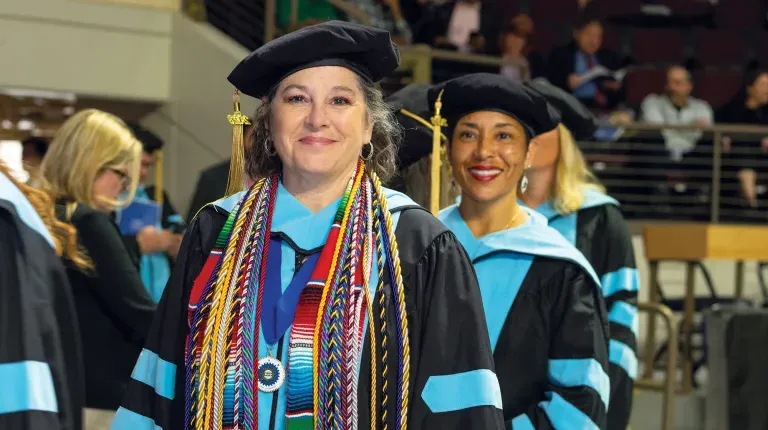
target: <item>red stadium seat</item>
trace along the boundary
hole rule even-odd
[[[546,54],[555,46],[558,45],[557,36],[553,28],[549,26],[537,25],[534,30],[534,33],[532,37],[532,50],[539,53]]]
[[[639,65],[654,63],[682,63],[685,59],[685,46],[681,32],[674,29],[644,29],[635,31],[632,47],[633,47],[632,55],[635,61]]]
[[[760,28],[766,20],[766,6],[761,4],[760,0],[728,0],[726,1],[720,1],[715,13],[715,19],[716,25],[720,28]]]
[[[604,19],[640,13],[642,2],[641,0],[592,0],[590,7],[600,18]],[[547,3],[545,0],[536,0],[532,2]]]
[[[695,74],[694,89],[694,95],[710,103],[713,108],[720,107],[731,99],[739,90],[741,83],[741,72],[735,71],[702,71]]]
[[[666,70],[662,68],[642,69],[635,69],[630,71],[625,78],[624,85],[626,89],[627,98],[626,101],[629,106],[639,106],[647,95],[654,93],[662,93],[666,84]]]
[[[531,2],[530,13],[531,17],[537,26],[541,24],[554,23],[567,23],[573,21],[574,17],[578,15],[578,3],[574,0],[539,0]]]
[[[603,42],[602,47],[617,53],[621,53],[623,49],[624,40],[623,39],[623,34],[620,28],[614,26],[606,25],[605,24],[604,29]]]
[[[744,34],[737,30],[705,30],[697,34],[695,57],[703,66],[732,66],[743,65],[747,59],[748,49],[748,45],[745,39]]]

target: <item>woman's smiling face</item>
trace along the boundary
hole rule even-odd
[[[456,182],[461,187],[463,198],[469,198],[478,202],[491,202],[511,194],[515,198],[518,184],[526,166],[528,154],[528,140],[523,127],[516,119],[502,113],[491,111],[480,111],[466,115],[459,120],[454,129],[450,146],[450,160]]]

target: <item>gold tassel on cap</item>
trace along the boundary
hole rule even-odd
[[[154,199],[162,208],[164,199],[163,186],[163,152],[160,148],[154,152],[155,164],[154,168],[155,172],[154,191]]]
[[[226,192],[227,197],[243,190],[245,173],[244,172],[245,157],[244,150],[244,136],[243,125],[250,125],[249,118],[240,111],[239,91],[236,89],[233,96],[234,110],[233,114],[227,114],[228,121],[233,127],[233,132],[232,155]]]
[[[430,210],[434,216],[437,216],[440,209],[440,192],[441,170],[441,139],[442,133],[441,128],[447,125],[447,121],[441,115],[442,102],[441,100],[444,90],[441,90],[435,102],[435,114],[431,118],[431,122],[433,133],[433,141],[431,157],[430,194]]]

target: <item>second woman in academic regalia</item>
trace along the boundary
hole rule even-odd
[[[498,75],[476,74],[461,77],[433,87],[429,92],[429,103],[442,102],[442,115],[447,121],[448,155],[455,180],[461,191],[461,203],[442,210],[439,217],[456,235],[469,254],[477,273],[502,395],[505,421],[514,429],[603,429],[609,400],[608,355],[608,327],[599,281],[584,257],[539,215],[520,206],[517,201],[518,189],[526,190],[525,170],[534,148],[530,144],[532,137],[555,128],[560,119],[541,95],[518,83]]]
[[[637,373],[636,342],[639,324],[636,305],[639,283],[631,237],[628,226],[621,213],[617,201],[604,193],[604,189],[587,167],[574,139],[587,139],[596,129],[592,114],[572,96],[544,81],[536,80],[530,85],[545,96],[551,105],[561,113],[562,121],[557,129],[536,137],[537,150],[528,171],[529,185],[527,192],[520,196],[522,202],[548,218],[550,226],[557,230],[586,257],[600,278],[608,312],[610,328],[609,359],[610,363],[611,397],[608,412],[608,430],[624,430],[628,427],[632,404],[633,382]]]
[[[398,128],[374,83],[398,67],[398,50],[384,31],[349,23],[329,22],[296,31],[264,45],[241,62],[228,78],[241,92],[262,99],[246,159],[248,176],[259,179],[251,188],[204,208],[189,226],[147,343],[112,428],[116,430],[143,428],[184,429],[406,429],[500,429],[503,425],[500,396],[477,282],[470,261],[453,233],[405,196],[379,186],[393,172]],[[238,111],[229,117],[238,138],[244,116]],[[236,167],[242,146],[236,144],[232,167]],[[230,185],[242,185],[243,177],[232,175]]]

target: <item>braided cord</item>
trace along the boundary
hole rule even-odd
[[[321,299],[315,326],[314,335],[314,339],[320,339],[320,333],[324,320],[323,316],[328,316],[326,309],[328,301],[328,296],[331,284],[333,278],[336,278],[333,268],[337,267],[341,247],[337,245],[334,250],[334,253],[331,261],[329,275],[326,280]],[[323,360],[320,360],[320,350],[326,349],[323,344],[319,348],[315,347],[313,351],[315,365],[313,371],[314,417],[316,429],[323,421],[319,420],[320,408],[320,396],[322,395],[325,399],[325,391],[321,394],[319,389],[320,382],[319,375],[326,372],[320,372],[320,366],[324,365]],[[349,198],[350,192],[355,183],[359,184],[364,172],[363,163],[360,159],[354,181],[350,181],[345,197],[340,205],[340,211],[343,205],[343,216],[340,225],[342,228],[348,224],[350,215],[348,208],[351,202]]]
[[[377,257],[378,279],[376,293],[379,297],[379,318],[381,341],[382,356],[381,360],[382,366],[381,372],[382,382],[381,393],[382,391],[381,408],[381,424],[382,430],[388,430],[388,410],[387,406],[389,401],[388,392],[388,333],[386,307],[386,300],[384,288],[384,256],[382,240],[380,216],[381,206],[377,195],[373,200],[374,216],[373,227],[375,234],[376,251]]]
[[[387,200],[382,190],[381,183],[374,171],[369,174],[373,182],[377,198],[381,203],[381,209],[385,222],[386,234],[384,240],[389,249],[388,263],[392,280],[392,289],[395,294],[396,308],[396,317],[398,329],[400,350],[398,412],[399,429],[407,429],[409,391],[410,367],[410,348],[407,315],[405,303],[405,295],[399,256],[399,252],[395,235],[393,222],[387,206]]]

